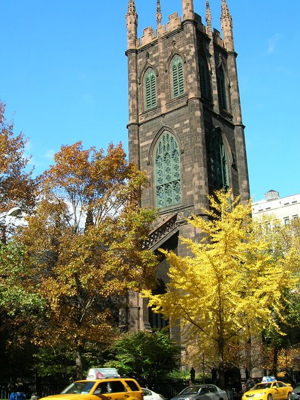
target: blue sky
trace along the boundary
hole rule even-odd
[[[30,139],[26,151],[31,154],[36,173],[42,173],[53,161],[53,155],[64,144],[71,144],[81,139],[85,147],[107,148],[108,144],[122,141],[127,151],[127,130],[128,114],[126,40],[126,28],[125,17],[128,1],[81,0],[0,0],[1,19],[0,30],[0,99],[7,104],[6,119],[14,119],[16,133],[21,131]],[[269,189],[279,190],[281,197],[300,193],[298,172],[300,168],[300,129],[296,119],[299,111],[300,54],[299,50],[300,36],[300,0],[227,0],[233,19],[243,117],[246,137],[251,194],[258,201]],[[151,26],[155,28],[156,0],[135,0],[139,19],[139,37],[144,27]],[[182,13],[181,0],[161,0],[163,23],[167,22],[168,15],[174,12]],[[210,0],[214,27],[220,29],[221,0]],[[205,0],[194,0],[195,11],[205,20]]]

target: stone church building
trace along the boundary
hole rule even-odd
[[[185,220],[192,214],[201,215],[201,209],[207,205],[207,195],[218,189],[231,189],[235,195],[241,194],[242,201],[249,199],[249,185],[243,122],[242,117],[233,34],[232,19],[226,0],[214,0],[221,2],[221,22],[222,34],[217,30],[212,28],[212,18],[209,1],[206,1],[206,25],[194,9],[193,0],[182,0],[182,18],[175,12],[169,16],[167,24],[162,26],[162,12],[163,4],[157,0],[156,29],[146,27],[141,38],[137,37],[138,16],[134,0],[129,0],[128,11],[126,15],[129,101],[129,120],[128,124],[129,146],[129,159],[149,176],[150,186],[142,192],[142,205],[158,208],[159,217],[154,228],[149,237],[147,245],[155,252],[159,248],[171,249],[180,256],[186,256],[186,249],[180,242],[179,236],[187,237],[197,240],[199,235]],[[161,316],[153,313],[148,309],[146,300],[132,294],[130,300],[130,310],[126,325],[131,329],[149,330],[155,327],[162,327],[165,323]],[[163,291],[168,278],[166,261],[162,258],[158,270],[159,285],[156,292]],[[174,327],[172,334],[180,342],[180,331]]]

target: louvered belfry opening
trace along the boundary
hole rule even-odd
[[[145,75],[145,98],[146,110],[155,107],[157,103],[156,100],[156,80],[154,72],[152,69],[148,69]]]
[[[183,94],[184,94],[184,82],[183,65],[182,60],[179,56],[175,56],[172,62],[172,75],[173,93],[173,97],[177,97]]]

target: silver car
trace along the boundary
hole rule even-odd
[[[300,386],[298,386],[294,388],[292,392],[292,399],[295,400],[300,400]]]
[[[201,385],[191,385],[182,390],[179,394],[170,400],[227,400],[227,396],[226,392],[215,385],[211,384],[203,384]]]

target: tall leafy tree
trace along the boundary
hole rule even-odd
[[[232,344],[242,341],[247,341],[252,336],[262,331],[268,325],[280,332],[280,327],[274,315],[282,320],[283,300],[288,292],[294,288],[298,278],[295,273],[297,266],[293,250],[275,261],[270,252],[270,244],[259,237],[251,219],[251,203],[242,204],[239,198],[232,199],[232,194],[219,191],[213,196],[209,197],[210,208],[205,210],[206,218],[195,216],[188,222],[203,235],[199,243],[188,239],[180,238],[188,248],[191,255],[182,258],[171,252],[163,251],[170,266],[169,271],[170,282],[167,287],[166,293],[161,295],[152,295],[151,291],[143,292],[149,299],[149,303],[155,311],[164,314],[173,325],[179,318],[184,331],[184,338],[188,345],[198,348],[198,354],[204,352],[208,358],[215,358],[218,365],[220,384],[224,386],[224,368]]]
[[[178,369],[178,360],[181,349],[174,340],[169,337],[168,333],[163,331],[147,332],[141,332],[135,333],[127,333],[122,335],[110,348],[110,356],[111,360],[105,364],[109,366],[116,367],[120,373],[126,376],[130,376],[135,377],[138,381],[151,387],[154,383],[158,381],[162,382],[167,376],[171,372]]]
[[[5,367],[4,373],[9,373],[14,376],[12,357],[13,351],[20,355],[20,348],[27,348],[28,329],[25,335],[25,328],[29,323],[29,314],[33,316],[42,308],[41,300],[35,292],[31,292],[23,285],[25,276],[29,273],[24,257],[25,251],[23,246],[14,241],[13,233],[17,224],[13,224],[14,217],[7,217],[7,215],[13,215],[17,212],[23,211],[30,213],[33,209],[35,202],[35,192],[37,181],[32,178],[32,172],[28,168],[29,158],[25,156],[26,140],[22,134],[14,134],[14,122],[8,122],[5,117],[5,105],[0,102],[0,341],[1,353]],[[21,366],[21,359],[19,355],[18,360]]]
[[[108,344],[116,335],[119,310],[128,291],[135,291],[147,286],[152,279],[156,261],[154,255],[149,251],[142,248],[143,241],[148,235],[154,216],[154,210],[139,208],[141,188],[146,184],[145,175],[138,171],[136,167],[127,163],[124,151],[121,145],[116,146],[110,145],[106,154],[93,148],[85,150],[79,142],[69,146],[63,146],[60,152],[55,155],[55,164],[46,171],[41,179],[41,189],[38,206],[34,215],[28,218],[28,226],[23,229],[19,238],[27,250],[27,260],[31,267],[31,282],[47,305],[35,333],[35,343],[44,346],[65,346],[76,352],[77,377],[82,377],[82,354],[89,343]]]

